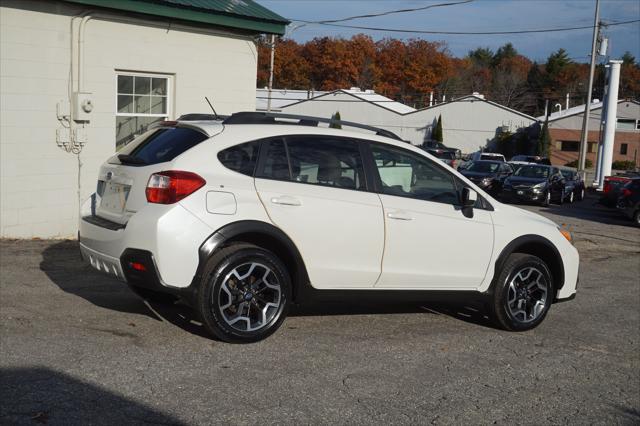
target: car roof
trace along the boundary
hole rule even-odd
[[[471,162],[476,163],[484,163],[501,164],[505,164],[505,162],[493,160],[471,160]]]

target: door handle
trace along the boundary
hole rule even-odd
[[[271,198],[271,202],[275,204],[291,206],[301,206],[302,204],[299,200],[293,197],[284,195],[286,196],[275,197]]]
[[[395,212],[391,212],[387,213],[387,217],[392,219],[408,221],[413,220],[413,217],[409,216],[407,213],[399,211]]]

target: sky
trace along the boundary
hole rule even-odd
[[[372,18],[364,18],[341,23],[351,25],[422,30],[462,31],[505,31],[529,29],[542,29],[593,25],[596,0],[475,0],[470,3]],[[559,32],[509,35],[432,35],[349,29],[313,24],[301,25],[294,21],[288,28],[286,36],[302,43],[316,37],[328,36],[348,38],[357,33],[369,34],[375,41],[389,36],[402,39],[420,38],[432,41],[444,41],[453,56],[462,57],[477,47],[488,47],[494,50],[508,42],[512,43],[520,53],[534,60],[544,62],[549,55],[560,48],[567,50],[571,58],[578,62],[588,62],[591,48],[592,29]],[[342,18],[350,16],[453,2],[458,0],[256,0],[262,5],[292,21],[296,19],[313,21]],[[609,40],[609,54],[612,59],[619,58],[626,51],[631,52],[640,63],[640,22],[609,27],[602,32]],[[640,19],[640,0],[600,0],[600,19],[605,22],[615,22]]]

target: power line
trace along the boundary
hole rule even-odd
[[[570,27],[523,30],[501,31],[473,31],[469,32],[457,31],[448,31],[399,29],[375,27],[362,26],[341,24],[291,19],[293,21],[302,22],[306,24],[312,24],[329,26],[334,27],[386,32],[409,33],[425,34],[448,35],[496,35],[519,34],[554,32],[558,32],[589,29],[593,29],[594,25]],[[607,26],[614,26],[623,25],[640,22],[640,18],[635,20],[631,20],[607,24]]]
[[[464,4],[469,3],[475,0],[464,0],[462,1],[436,4],[420,7],[415,8],[401,9],[369,14],[359,15],[343,18],[328,20],[312,21],[308,21],[297,19],[289,19],[293,21],[303,22],[309,24],[325,24],[343,22],[352,20],[356,19],[377,17],[390,15],[395,14],[419,11],[425,10],[433,8],[451,6]]]

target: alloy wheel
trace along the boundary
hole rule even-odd
[[[546,307],[549,284],[543,273],[535,267],[527,266],[516,273],[511,280],[508,287],[507,306],[510,315],[516,320],[522,323],[530,323],[540,317],[544,312]]]
[[[217,303],[223,319],[233,329],[244,332],[253,332],[266,326],[278,315],[282,301],[282,290],[276,275],[268,266],[257,262],[251,262],[239,265],[226,275],[213,303]]]

